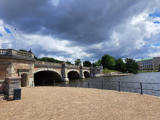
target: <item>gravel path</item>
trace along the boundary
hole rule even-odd
[[[114,91],[102,90],[92,89],[80,88],[46,87],[38,87],[34,88],[22,88],[22,100],[18,101],[0,101],[0,120],[160,120],[160,98],[158,97],[144,95],[142,96],[138,94],[126,93],[121,93]]]

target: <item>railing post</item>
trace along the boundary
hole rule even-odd
[[[119,93],[121,90],[121,82],[119,80],[118,84],[119,88],[118,86]]]
[[[143,91],[142,82],[140,82],[140,83],[141,95],[143,95]]]

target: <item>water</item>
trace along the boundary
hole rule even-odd
[[[150,73],[140,73],[135,75],[125,76],[108,77],[90,78],[83,80],[79,80],[71,81],[68,83],[56,83],[56,86],[77,87],[92,88],[103,89],[110,90],[114,90],[128,92],[132,92],[139,93],[143,92],[143,94],[147,94],[156,96],[160,96],[160,72],[154,72]],[[141,88],[140,83],[142,83],[142,91]]]

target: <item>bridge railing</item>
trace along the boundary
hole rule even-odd
[[[3,56],[11,55],[12,51],[11,53],[11,49],[0,49],[0,55]]]
[[[88,67],[83,67],[83,69],[91,70],[90,69],[92,68]]]
[[[66,66],[69,68],[74,68],[79,69],[81,67],[76,65],[67,64]]]
[[[35,64],[36,67],[62,67],[62,64],[60,63],[56,63],[48,62],[40,61],[36,61]]]
[[[35,61],[35,66],[38,67],[62,67],[62,64],[64,63],[55,63],[49,62],[39,61]],[[81,66],[67,64],[66,65],[67,68],[79,69],[80,67]],[[89,67],[83,67],[83,69],[91,70],[90,69]]]
[[[34,57],[33,53],[25,51],[19,51],[12,49],[0,49],[0,56],[9,56],[22,57],[34,58]]]

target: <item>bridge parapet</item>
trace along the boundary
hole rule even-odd
[[[83,67],[83,69],[88,70],[92,69],[89,67]]]
[[[66,64],[67,68],[74,69],[79,69],[80,67],[81,66],[74,65]]]
[[[35,66],[36,68],[43,67],[52,68],[56,67],[61,68],[62,66],[62,64],[58,63],[47,62],[41,61],[37,61],[35,62]]]
[[[24,58],[34,59],[34,54],[31,52],[23,51],[19,51],[12,49],[0,49],[0,57],[10,57],[17,58],[26,59]]]

